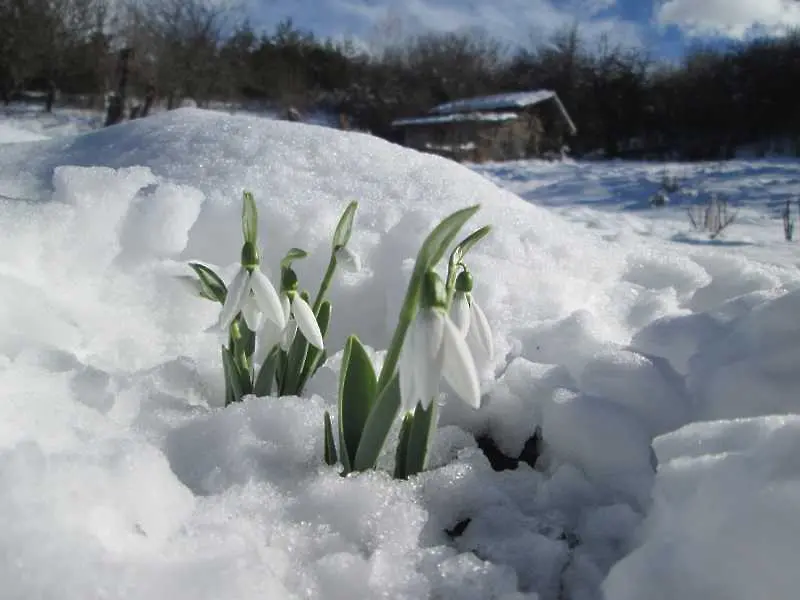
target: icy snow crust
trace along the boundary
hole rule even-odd
[[[616,239],[523,200],[462,166],[365,136],[312,126],[185,109],[80,136],[0,146],[0,193],[18,200],[0,200],[0,529],[3,598],[112,599],[296,598],[592,599],[665,598],[707,599],[792,598],[799,539],[790,520],[798,501],[796,457],[800,436],[794,416],[760,416],[797,412],[799,279],[796,267],[764,264],[723,247],[704,248],[620,234]],[[422,239],[442,216],[474,202],[484,205],[473,225],[494,224],[494,233],[471,257],[476,294],[494,329],[498,360],[483,376],[485,406],[476,413],[447,404],[433,451],[432,470],[408,482],[393,482],[383,471],[344,479],[322,464],[322,413],[335,403],[338,351],[350,332],[380,352],[388,344],[411,262]],[[172,278],[190,258],[216,265],[230,278],[238,257],[241,190],[252,190],[259,205],[265,262],[273,271],[289,246],[305,247],[312,256],[296,265],[301,282],[313,289],[326,264],[333,225],[348,201],[360,201],[352,244],[366,266],[362,273],[337,277],[331,292],[334,311],[329,363],[310,384],[310,398],[254,399],[223,410],[218,339],[204,331],[216,317],[213,304],[194,298]],[[545,443],[540,468],[494,472],[472,436],[489,434],[503,452],[516,457],[538,427]],[[548,176],[545,166],[528,165],[529,184]],[[591,219],[612,219],[594,209]]]

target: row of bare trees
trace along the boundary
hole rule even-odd
[[[353,125],[392,138],[391,120],[419,114],[437,103],[468,96],[541,88],[556,90],[579,128],[579,136],[570,143],[576,154],[601,149],[610,157],[676,153],[679,158],[718,158],[729,155],[734,146],[776,135],[796,139],[800,148],[800,111],[792,85],[800,76],[800,34],[752,40],[723,47],[689,49],[681,64],[663,65],[641,49],[622,46],[607,38],[589,40],[574,26],[518,49],[483,34],[440,33],[397,38],[368,53],[356,51],[352,46],[321,40],[286,21],[269,33],[251,28],[245,14],[225,7],[219,0],[0,0],[0,90],[7,99],[20,89],[47,89],[50,82],[65,94],[98,98],[117,86],[120,51],[130,49],[130,92],[134,97],[154,88],[162,105],[174,107],[187,96],[202,106],[213,100],[269,103],[308,109],[315,107],[348,114]]]
[[[209,98],[230,94],[230,82],[218,76],[217,64],[229,12],[213,2],[198,0],[0,0],[0,87],[7,102],[17,90],[44,88],[51,81],[65,94],[100,95],[115,87],[116,71],[119,52],[126,48],[131,49],[131,80],[140,88],[154,84],[163,97],[172,100],[182,96]]]

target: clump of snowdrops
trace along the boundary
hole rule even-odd
[[[338,387],[338,436],[334,435],[333,419],[327,411],[324,418],[324,458],[328,465],[342,464],[342,475],[374,469],[396,419],[402,418],[395,460],[395,478],[406,478],[424,470],[431,439],[436,426],[441,380],[445,380],[457,397],[473,408],[479,408],[481,399],[477,366],[493,358],[492,334],[486,317],[472,295],[473,277],[465,262],[466,254],[491,231],[487,225],[475,231],[458,243],[450,254],[444,279],[436,272],[439,264],[465,224],[480,208],[475,206],[452,213],[434,228],[419,250],[394,332],[380,372],[376,373],[368,353],[356,336],[349,336],[344,348]],[[228,332],[228,342],[222,349],[227,405],[246,396],[300,395],[307,381],[325,361],[324,338],[331,320],[331,303],[324,298],[338,265],[357,271],[360,260],[346,247],[351,236],[357,203],[351,203],[342,215],[334,233],[330,261],[313,304],[308,305],[309,295],[299,289],[292,263],[308,255],[301,249],[291,248],[280,264],[280,284],[278,290],[261,270],[258,247],[257,212],[253,196],[245,192],[242,219],[243,243],[240,269],[228,286],[211,268],[191,262],[200,295],[223,305],[215,329]]]
[[[189,264],[198,277],[193,282],[200,296],[222,304],[218,320],[211,330],[227,333],[228,341],[221,349],[225,384],[225,405],[241,401],[244,396],[300,395],[309,379],[325,361],[324,341],[331,318],[331,304],[325,298],[338,264],[349,270],[359,269],[359,259],[346,248],[351,235],[357,203],[353,202],[343,212],[334,233],[330,260],[313,304],[309,304],[309,292],[300,290],[297,274],[292,267],[293,263],[307,256],[307,252],[299,248],[290,248],[280,263],[280,280],[277,288],[261,269],[260,252],[258,243],[257,208],[252,194],[245,192],[243,196],[242,231],[244,240],[241,252],[240,268],[228,286],[210,267],[194,262]]]

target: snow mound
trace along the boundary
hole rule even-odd
[[[796,458],[800,449],[800,416],[757,417],[747,420],[693,424],[657,440],[655,447],[662,465],[655,485],[653,506],[642,528],[643,544],[613,568],[603,587],[608,600],[631,600],[642,598],[643,590],[653,600],[680,598],[687,600],[742,600],[759,597],[781,600],[796,598],[800,580],[795,560],[800,532],[796,511],[800,498],[800,469]]]
[[[797,273],[709,254],[642,247],[640,238],[625,234],[610,239],[516,196],[460,165],[349,131],[183,108],[76,137],[0,146],[0,189],[21,200],[0,199],[0,481],[0,547],[13,559],[0,564],[5,593],[11,598],[309,598],[463,598],[600,600],[600,586],[610,567],[630,549],[630,537],[649,505],[655,475],[651,440],[698,418],[759,414],[749,380],[765,386],[764,410],[791,410],[792,356],[800,331],[782,321],[797,310]],[[346,479],[322,464],[322,414],[334,406],[338,366],[346,335],[357,334],[379,360],[391,334],[414,256],[423,238],[443,216],[476,202],[483,206],[472,227],[492,224],[493,233],[467,259],[476,281],[475,294],[492,326],[497,357],[482,373],[484,405],[478,412],[447,403],[432,452],[432,470],[408,482],[395,482],[383,471]],[[206,261],[229,280],[239,261],[241,193],[252,190],[258,203],[264,266],[274,274],[287,248],[301,246],[312,254],[296,265],[301,284],[313,293],[329,257],[332,230],[346,204],[359,201],[351,248],[362,257],[363,272],[336,276],[330,291],[334,317],[327,344],[330,358],[302,398],[255,398],[223,409],[219,339],[205,331],[216,319],[217,307],[188,293],[173,276],[187,273],[186,260]],[[487,437],[511,459],[536,446],[540,461],[497,473],[477,442]],[[736,390],[727,385],[732,368],[749,376]]]

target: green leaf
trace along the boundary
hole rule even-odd
[[[405,476],[408,477],[422,472],[425,468],[428,451],[433,432],[436,425],[436,402],[432,401],[428,409],[423,409],[419,403],[416,408],[410,429],[405,464]]]
[[[243,351],[248,358],[252,357],[255,351],[256,337],[256,333],[248,328],[243,318],[240,319],[241,345]]]
[[[284,383],[285,383],[287,366],[287,353],[279,348],[277,359],[276,378],[276,382],[279,393],[279,395],[283,395]]]
[[[226,383],[230,387],[231,393],[230,399],[226,398],[226,405],[232,403],[241,401],[244,394],[242,389],[240,376],[234,358],[229,349],[223,346],[222,350],[223,368],[226,379]]]
[[[377,380],[369,355],[356,336],[350,336],[346,342],[343,355],[339,386],[339,424],[342,443],[340,450],[343,455],[347,454],[350,464],[354,463],[363,430],[371,411],[376,394]]]
[[[257,208],[252,193],[245,191],[243,195],[242,230],[245,243],[250,243],[257,246],[258,228],[258,223]]]
[[[281,269],[289,268],[293,261],[302,259],[306,258],[308,254],[305,250],[298,248],[291,248],[286,254],[280,263]]]
[[[298,389],[302,390],[310,378],[324,362],[325,352],[313,346],[309,345],[301,378]],[[316,319],[324,340],[330,324],[332,307],[330,302],[326,300],[321,304],[319,309],[316,314]]]
[[[223,373],[225,388],[225,407],[236,401],[236,397],[231,378],[230,363],[232,362],[227,359],[228,350],[225,346],[221,346],[221,350],[223,369]]]
[[[300,395],[300,384],[306,360],[306,356],[309,345],[302,332],[298,329],[287,355],[285,376],[282,387],[282,395],[288,395],[293,396]]]
[[[279,346],[275,346],[270,352],[264,361],[260,369],[254,385],[253,394],[258,397],[262,397],[271,395],[274,382],[275,382],[275,375],[278,364],[278,358],[280,350]]]
[[[341,216],[334,233],[333,240],[333,249],[347,245],[351,237],[355,214],[358,206],[358,202],[351,202],[346,208]]]
[[[363,471],[374,468],[393,424],[400,407],[400,391],[398,378],[395,374],[383,391],[379,393],[364,427],[361,436],[353,467],[354,471]]]
[[[407,413],[402,421],[398,444],[395,456],[395,464],[394,479],[407,479],[407,474],[406,463],[410,433],[413,422],[413,416]]]
[[[334,441],[331,417],[328,411],[325,411],[324,416],[324,459],[326,464],[330,466],[334,466],[338,460],[336,448]]]
[[[453,266],[461,262],[464,256],[485,237],[491,232],[491,226],[487,225],[473,232],[458,244],[452,253],[450,261]]]
[[[421,275],[435,267],[447,250],[460,229],[480,209],[479,204],[458,211],[445,218],[429,235],[424,242],[418,254],[414,270],[414,275]]]
[[[219,276],[211,269],[199,263],[189,263],[189,265],[195,272],[198,276],[201,288],[201,293],[208,298],[219,302],[224,303],[227,293],[227,289],[225,284]]]

